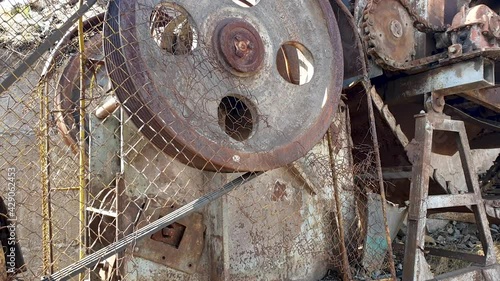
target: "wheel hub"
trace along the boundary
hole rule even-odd
[[[239,19],[230,19],[220,23],[216,30],[214,45],[222,56],[223,62],[236,71],[242,73],[254,73],[262,66],[264,58],[264,46],[261,38],[256,29],[247,22]]]

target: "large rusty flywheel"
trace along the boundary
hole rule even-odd
[[[331,123],[338,104],[343,76],[343,61],[340,37],[336,21],[329,1],[249,0],[228,0],[220,1],[198,0],[172,1],[137,0],[117,0],[110,3],[104,26],[104,48],[108,73],[119,100],[135,125],[156,147],[183,163],[201,169],[213,171],[263,171],[283,166],[301,157],[321,139]]]

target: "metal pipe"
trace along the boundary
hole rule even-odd
[[[111,96],[101,105],[96,109],[95,114],[97,118],[102,119],[106,118],[107,117],[115,111],[120,105],[120,104],[116,96]]]

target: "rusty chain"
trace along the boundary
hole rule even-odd
[[[445,25],[441,26],[435,25],[431,23],[426,19],[418,14],[416,10],[411,7],[411,4],[409,0],[398,0],[401,4],[406,10],[412,19],[413,21],[414,27],[419,31],[423,33],[431,33],[444,32],[449,28]]]

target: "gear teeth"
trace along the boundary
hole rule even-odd
[[[389,70],[396,71],[404,69],[408,62],[407,59],[403,64],[397,61],[380,53],[381,46],[377,46],[380,44],[380,39],[378,38],[380,33],[375,27],[376,19],[375,11],[378,7],[377,6],[381,3],[385,4],[384,2],[390,0],[369,0],[362,14],[362,22],[361,24],[362,38],[365,42],[365,46],[367,47],[367,53],[373,58],[374,62],[383,68]],[[415,50],[413,49],[410,55],[411,61],[414,58]],[[401,5],[403,4],[398,0],[394,0]],[[410,19],[412,14],[409,14]],[[412,26],[414,25],[412,22]]]

